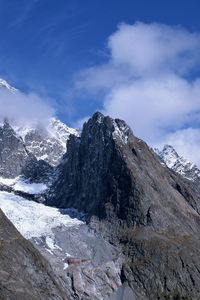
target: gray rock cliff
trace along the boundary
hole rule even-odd
[[[126,261],[123,266],[121,274],[122,281],[130,286],[137,300],[148,299],[152,300],[159,299],[170,299],[175,300],[179,299],[196,300],[200,298],[200,264],[199,260],[200,252],[199,234],[200,230],[200,218],[199,214],[200,196],[199,189],[196,185],[162,165],[158,157],[150,149],[146,143],[135,137],[125,122],[96,113],[84,126],[81,137],[71,137],[67,145],[68,151],[57,171],[58,175],[50,191],[47,203],[61,207],[74,207],[87,213],[88,221],[93,228],[99,232],[113,244],[121,249],[126,257]]]

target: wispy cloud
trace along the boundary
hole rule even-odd
[[[109,53],[109,58],[106,63],[82,71],[76,79],[75,86],[76,90],[80,90],[86,93],[94,93],[98,98],[98,93],[104,93],[103,107],[104,113],[116,117],[124,119],[129,123],[135,134],[143,138],[151,144],[156,146],[168,142],[174,144],[177,136],[182,140],[182,145],[179,149],[181,154],[187,154],[188,157],[200,164],[200,157],[194,154],[196,150],[186,151],[186,145],[184,148],[184,140],[190,143],[190,148],[196,149],[200,144],[196,134],[191,134],[185,129],[189,128],[191,133],[194,128],[200,127],[200,78],[194,76],[200,69],[200,33],[192,33],[183,28],[164,25],[155,23],[149,24],[138,22],[133,25],[123,24],[119,25],[118,30],[109,37],[107,46]]]
[[[41,124],[46,125],[50,118],[55,114],[55,110],[48,98],[41,97],[37,94],[33,93],[24,94],[19,91],[15,93],[12,93],[0,87],[0,108],[1,106],[0,115],[0,121],[3,121],[4,118],[8,118],[11,123],[19,125],[36,124]]]
[[[10,24],[10,28],[18,27],[18,28],[24,25],[24,24],[29,18],[31,13],[35,8],[36,6],[39,2],[39,0],[28,0],[25,5],[20,6],[20,10],[18,14],[16,16],[12,21]]]

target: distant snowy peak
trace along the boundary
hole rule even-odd
[[[157,154],[158,154],[161,159],[168,167],[173,169],[177,162],[180,158],[178,154],[175,150],[171,145],[165,145],[163,149],[161,151],[158,149],[154,149]]]
[[[18,90],[10,85],[6,80],[0,78],[0,87],[4,88],[9,91],[13,93],[16,93]]]
[[[32,126],[15,127],[15,130],[19,136],[23,139],[26,149],[32,154],[39,160],[44,160],[52,166],[56,166],[60,161],[60,160],[66,151],[66,145],[70,135],[79,135],[79,132],[75,129],[69,127],[65,124],[55,118],[51,118],[47,127],[36,126]]]
[[[48,128],[49,133],[61,142],[65,148],[66,151],[66,142],[69,138],[70,135],[74,135],[79,136],[79,131],[73,128],[68,127],[67,125],[63,123],[59,120],[55,118],[51,118],[50,121]]]
[[[178,173],[189,180],[198,181],[200,180],[200,171],[198,167],[193,163],[178,155],[178,154],[175,150],[171,145],[165,145],[163,149],[163,150],[154,149],[154,150],[161,160],[163,162],[171,169]]]

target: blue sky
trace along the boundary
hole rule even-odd
[[[112,33],[116,31],[117,25],[122,22],[132,24],[137,21],[148,22],[156,22],[175,25],[180,24],[191,30],[200,31],[199,6],[198,1],[170,0],[166,1],[158,0],[122,0],[100,0],[58,0],[14,0],[10,1],[4,0],[0,0],[0,33],[1,37],[0,50],[0,75],[22,90],[35,90],[41,93],[47,94],[56,100],[59,104],[58,113],[62,119],[66,119],[70,122],[90,114],[96,109],[98,105],[90,99],[80,101],[68,100],[68,87],[71,85],[73,76],[80,70],[103,61],[106,57],[105,47],[107,39]],[[74,106],[69,111],[63,107]],[[62,112],[66,110],[64,114]]]
[[[200,20],[199,15],[200,5],[198,0],[150,0],[103,0],[99,1],[95,0],[14,0],[10,1],[0,0],[0,32],[1,36],[0,51],[0,76],[22,91],[25,95],[33,91],[54,107],[59,118],[72,126],[99,109],[114,116],[124,118],[131,126],[135,132],[151,144],[160,145],[169,141],[181,150],[186,141],[195,145],[194,149],[186,148],[181,152],[187,156],[190,151],[196,161],[200,162],[200,156],[196,158],[195,153],[200,145],[199,134],[200,123],[198,118],[200,109],[198,105],[199,51]],[[141,63],[133,66],[132,61],[138,59]],[[148,99],[141,95],[141,90],[148,94]],[[192,105],[184,98],[193,99]],[[136,96],[139,102],[131,101]],[[149,88],[155,86],[154,92]],[[131,49],[131,53],[127,53],[127,49]],[[148,52],[154,52],[152,57]],[[162,35],[166,38],[162,42]],[[144,118],[146,122],[139,122]],[[158,99],[157,103],[152,99]],[[141,38],[146,35],[146,39]],[[164,50],[169,47],[169,51]]]

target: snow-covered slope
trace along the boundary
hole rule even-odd
[[[61,158],[66,151],[66,145],[70,135],[77,135],[80,133],[75,129],[71,128],[57,119],[55,118],[51,118],[46,128],[40,126],[32,127],[31,126],[17,127],[15,125],[15,130],[19,136],[23,139],[26,149],[32,154],[39,160],[44,160],[50,164],[51,166],[55,166],[59,163]]]
[[[105,299],[122,285],[120,276],[121,272],[122,256],[118,250],[102,239],[102,237],[91,231],[82,219],[83,215],[72,209],[59,209],[52,207],[48,207],[42,204],[27,200],[21,197],[5,192],[0,192],[0,207],[6,215],[12,222],[24,237],[32,241],[37,249],[47,258],[53,268],[55,273],[63,280],[63,285],[71,289],[71,297],[68,299],[83,299],[88,300],[92,299],[99,300]]]
[[[45,236],[45,237],[50,236],[53,240],[53,229],[57,227],[68,226],[74,226],[82,224],[83,222],[75,218],[73,219],[62,211],[62,213],[56,208],[46,206],[43,204],[32,201],[27,200],[23,198],[13,194],[0,191],[0,207],[6,215],[12,222],[24,237],[28,239]],[[66,212],[70,210],[65,210]]]
[[[66,142],[69,138],[70,135],[79,135],[79,131],[73,128],[68,127],[68,126],[59,120],[55,118],[51,118],[49,123],[48,130],[49,134],[54,137],[62,143],[64,148],[66,149]]]
[[[163,162],[171,169],[178,173],[189,180],[198,181],[200,180],[200,171],[198,167],[193,163],[178,155],[178,154],[175,150],[171,145],[165,145],[163,149],[161,151],[157,149],[154,149],[154,150],[161,160]]]
[[[13,93],[16,93],[18,90],[10,85],[6,80],[0,78],[0,87],[4,88]]]
[[[13,191],[20,191],[25,193],[30,194],[36,195],[42,193],[47,189],[47,185],[46,185],[43,183],[31,183],[27,180],[26,180],[21,176],[14,178],[6,178],[0,177],[0,184],[4,185],[8,187],[11,187]]]

